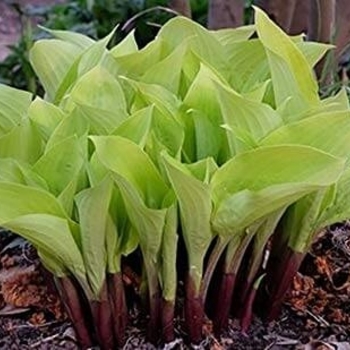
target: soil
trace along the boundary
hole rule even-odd
[[[226,349],[239,350],[303,350],[350,349],[350,223],[344,223],[325,230],[314,245],[304,261],[299,273],[296,277],[279,319],[269,324],[264,324],[259,318],[255,318],[247,333],[243,334],[235,320],[231,320],[228,331],[218,340],[212,335],[210,321],[202,328],[206,337],[197,349],[222,350]],[[0,234],[0,349],[24,350],[29,349],[79,349],[73,329],[63,309],[55,290],[52,278],[41,265],[34,248],[22,239],[3,230]],[[148,321],[134,307],[131,311],[125,350],[138,349],[157,349],[145,341],[144,325]],[[186,339],[186,334],[182,332],[184,320],[179,316],[176,320],[176,331],[177,339],[173,344],[169,344],[163,349],[190,349],[182,339]],[[124,282],[131,284],[129,271],[124,271]]]

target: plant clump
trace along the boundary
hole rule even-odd
[[[98,343],[102,350],[123,346],[128,319],[127,294],[123,278],[123,264],[129,264],[141,273],[140,290],[144,307],[148,314],[147,333],[149,341],[168,343],[175,339],[174,322],[176,298],[179,281],[184,281],[184,313],[189,341],[196,345],[202,341],[202,328],[206,315],[212,320],[217,336],[227,325],[230,314],[240,319],[243,331],[249,327],[255,304],[266,319],[277,317],[284,296],[319,229],[349,216],[349,192],[350,116],[348,100],[344,91],[325,99],[319,97],[313,67],[330,47],[325,44],[306,42],[302,36],[289,37],[260,10],[255,8],[255,24],[247,27],[210,31],[183,17],[174,18],[164,25],[155,39],[143,49],[139,49],[132,33],[115,47],[107,48],[113,33],[98,41],[74,32],[47,30],[54,38],[39,40],[31,49],[30,60],[45,90],[45,99],[32,99],[32,94],[0,85],[0,225],[28,239],[36,248],[43,264],[55,277],[56,285],[83,349]],[[267,249],[271,256],[265,264]]]

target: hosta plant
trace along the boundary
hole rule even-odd
[[[168,343],[175,339],[174,320],[178,295],[184,295],[183,308],[189,341],[195,344],[201,343],[204,315],[213,320],[215,332],[219,335],[226,326],[231,312],[241,320],[243,331],[249,326],[258,289],[265,291],[265,314],[274,317],[305,253],[322,227],[348,217],[350,130],[349,104],[343,92],[321,101],[312,68],[330,46],[304,41],[302,36],[288,37],[261,10],[255,9],[255,26],[211,32],[186,18],[178,17],[169,21],[150,44],[139,51],[132,33],[115,47],[107,48],[113,33],[98,42],[77,33],[47,30],[54,37],[36,42],[31,52],[31,62],[46,91],[45,99],[33,99],[29,93],[0,85],[0,225],[25,237],[36,247],[44,265],[56,278],[57,286],[83,348],[99,345],[103,349],[112,349],[123,345],[128,317],[125,290],[122,276],[124,267],[133,267],[141,280],[138,292],[148,316],[147,335],[150,341]],[[272,244],[271,257],[267,265],[262,261],[267,247]]]

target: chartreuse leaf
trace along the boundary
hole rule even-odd
[[[71,136],[54,145],[33,165],[33,170],[44,179],[50,188],[50,192],[57,196],[61,193],[72,179],[75,178],[80,171],[84,163],[84,155],[79,139],[75,136]]]
[[[122,197],[119,190],[114,186],[106,228],[106,240],[107,262],[107,271],[110,273],[116,273],[121,272],[121,259],[122,255],[126,256],[133,252],[138,247],[139,243],[138,234],[132,226],[128,217]]]
[[[268,105],[263,103],[251,100],[239,94],[233,90],[217,82],[216,85],[217,97],[219,101],[222,113],[224,123],[228,126],[229,130],[227,134],[231,155],[233,155],[240,152],[239,146],[237,146],[237,139],[244,142],[249,147],[254,147],[259,141],[263,137],[273,130],[279,127],[282,123],[280,116]]]
[[[74,109],[71,113],[60,122],[51,135],[46,145],[46,152],[57,143],[61,143],[63,139],[68,138],[66,137],[76,136],[82,140],[82,144],[87,142],[86,138],[81,138],[87,135],[89,131],[89,123],[87,119],[81,112],[79,109]]]
[[[256,66],[254,67],[245,64],[243,59],[239,60],[240,55],[241,57],[242,50],[247,52],[244,53],[249,53],[248,60],[255,60],[256,63],[262,64],[267,58],[264,48],[259,39],[251,39],[253,40],[237,42],[238,41],[232,41],[231,45],[227,51],[230,56],[230,63],[233,63],[235,68],[237,66],[244,69],[256,72],[256,71],[260,71]],[[302,52],[310,66],[313,67],[329,49],[333,48],[333,45],[326,44],[322,43],[311,42],[303,40],[303,36],[289,37],[298,48]],[[255,57],[252,53],[256,51],[257,55]],[[240,72],[238,68],[237,74],[240,75]],[[238,57],[239,62],[235,62]],[[244,54],[245,58],[248,57]],[[268,70],[267,66],[264,67]],[[234,73],[235,69],[232,70]]]
[[[116,109],[126,110],[126,103],[121,85],[109,72],[100,66],[96,66],[78,80],[74,86],[70,94],[70,97],[76,104],[85,106],[95,107],[102,110],[113,111]]]
[[[304,195],[333,184],[338,180],[343,170],[345,161],[310,147],[293,145],[283,145],[277,146],[263,147],[238,155],[229,161],[214,174],[211,184],[215,209],[211,219],[215,231],[224,234],[233,233],[248,226],[262,217],[298,200]]]
[[[349,204],[350,194],[349,195],[350,187],[350,170],[348,167],[344,172],[335,186],[335,190],[334,197],[330,205],[329,205],[320,212],[317,221],[317,230],[325,227],[332,224],[348,219],[350,212],[350,208]]]
[[[139,194],[145,203],[147,207],[156,209],[161,207],[164,198],[168,191],[167,187],[153,163],[149,157],[138,145],[127,139],[117,136],[90,136],[96,148],[96,154],[105,167],[125,178],[133,186],[137,189]],[[142,169],[142,172],[135,172],[137,168]]]
[[[163,154],[164,164],[168,178],[173,188],[179,203],[181,223],[184,240],[188,256],[189,273],[195,285],[196,292],[198,293],[200,288],[203,272],[203,260],[206,252],[213,238],[210,225],[211,203],[210,186],[198,180],[183,166],[170,157]]]
[[[46,214],[65,219],[67,219],[74,239],[77,245],[80,247],[80,237],[79,228],[76,223],[72,221],[58,200],[50,193],[42,189],[4,181],[5,182],[0,182],[0,193],[2,200],[0,205],[1,219],[4,222],[9,222],[21,216],[35,214]]]
[[[175,302],[176,293],[177,287],[176,289],[177,273],[176,269],[177,249],[177,244],[178,240],[177,229],[178,224],[177,207],[174,200],[172,200],[172,204],[170,206],[166,205],[168,207],[166,215],[165,220],[162,244],[161,249],[161,271],[162,295],[165,300]]]
[[[117,273],[121,272],[121,254],[118,254],[118,231],[115,223],[112,218],[112,217],[108,212],[106,223],[105,237],[106,261],[106,270],[110,273]]]
[[[0,170],[1,168],[0,177],[0,181],[17,183],[18,184],[26,185],[34,187],[38,187],[43,189],[48,190],[47,184],[40,176],[35,173],[27,163],[23,163],[18,161],[13,158],[0,158]]]
[[[210,158],[203,159],[194,163],[186,164],[184,164],[194,177],[206,184],[210,184],[209,183],[213,175],[216,171],[218,168],[218,166],[213,158],[209,157]]]
[[[247,98],[258,102],[262,102],[271,84],[271,80],[266,80],[266,81],[260,84],[256,87],[251,90],[241,94]]]
[[[154,65],[146,71],[144,75],[141,77],[140,81],[151,84],[158,84],[164,87],[176,95],[178,93],[180,85],[181,71],[183,63],[184,58],[187,50],[187,41],[182,44],[175,48],[169,55],[159,62]]]
[[[54,37],[65,42],[71,43],[79,47],[84,50],[91,46],[95,41],[89,37],[80,33],[64,30],[54,30],[40,26],[39,27],[50,34]]]
[[[153,84],[148,84],[140,82],[126,78],[123,79],[133,88],[135,92],[135,98],[133,104],[134,111],[138,109],[144,108],[153,103],[164,115],[171,117],[175,117],[181,105],[181,103],[177,96],[172,93],[163,87],[159,85]]]
[[[113,181],[109,176],[98,185],[84,190],[76,196],[76,200],[79,216],[79,221],[81,232],[82,253],[89,283],[96,299],[98,299],[105,279],[107,261],[106,246],[106,231],[108,226],[109,214],[108,212],[112,194],[113,186]]]
[[[58,196],[58,198],[64,207],[67,213],[71,214],[73,209],[74,194],[86,186],[87,178],[85,168],[88,157],[88,141],[87,137],[89,129],[89,125],[85,117],[75,110],[68,116],[64,118],[56,128],[47,143],[45,155],[38,162],[37,168],[39,167],[38,173],[42,172],[47,180],[50,184],[51,188]],[[52,166],[58,169],[56,173],[52,175]]]
[[[232,29],[224,29],[216,31],[213,31],[213,35],[217,37],[224,46],[226,51],[225,56],[229,64],[229,74],[227,78],[233,88],[242,93],[256,89],[256,86],[260,86],[265,83],[266,79],[269,77],[269,73],[266,54],[262,44],[258,39],[247,40],[254,33],[256,29],[254,25],[250,25]]]
[[[265,83],[267,79],[271,78],[266,52],[260,39],[250,39],[252,40],[238,42],[234,41],[228,46],[225,47],[227,52],[226,56],[229,63],[230,75],[229,81],[233,88],[239,92],[246,93]],[[329,45],[324,44],[307,42],[302,40],[295,41],[295,39],[291,38],[297,48],[301,51],[309,65],[311,69],[330,47]]]
[[[189,49],[193,51],[196,56],[200,57],[201,61],[205,62],[216,69],[225,76],[227,70],[226,65],[224,46],[219,42],[212,33],[197,23],[190,20],[184,17],[175,17],[167,22],[161,29],[158,34],[158,37],[165,41],[169,45],[171,49],[173,49],[181,45],[187,38],[192,38],[194,39],[189,41]]]
[[[159,141],[172,156],[179,158],[182,148],[184,140],[184,132],[182,127],[180,123],[176,119],[171,116],[164,114],[156,108],[155,109],[152,122],[152,132]]]
[[[147,265],[148,264],[154,267],[152,268],[159,267],[160,260],[158,256],[160,251],[167,210],[165,209],[153,209],[145,205],[142,195],[144,195],[138,188],[125,178],[121,176],[116,172],[114,178],[122,194],[128,216],[132,224],[135,228],[138,234],[141,248],[144,258],[148,275],[149,271]]]
[[[100,40],[94,42],[85,49],[80,51],[79,55],[76,56],[69,67],[66,71],[59,83],[55,92],[54,100],[53,100],[55,104],[59,104],[63,101],[65,96],[75,82],[79,78],[97,65],[102,64],[103,60],[108,54],[106,47],[108,43],[113,35],[115,30],[114,30],[109,34]]]
[[[333,111],[344,110],[348,110],[350,109],[350,105],[345,86],[344,88],[340,89],[340,90],[335,96],[331,96],[322,100],[321,102],[324,107],[329,106],[331,107]]]
[[[36,73],[44,87],[49,100],[50,101],[54,101],[59,88],[64,78],[77,58],[78,58],[82,51],[80,47],[72,43],[56,39],[44,39],[36,42],[30,52],[30,61]]]
[[[127,119],[118,126],[112,133],[114,135],[123,137],[128,139],[139,145],[142,149],[146,145],[147,139],[151,128],[152,122],[152,118],[154,111],[154,106],[152,105],[139,110],[134,113]]]
[[[259,39],[253,39],[248,41],[234,42],[231,44],[226,56],[230,70],[229,81],[231,86],[237,91],[242,93],[248,91],[267,80],[270,76],[269,68],[265,50],[264,47]]]
[[[147,153],[152,160],[155,165],[160,171],[163,175],[163,169],[161,165],[161,152],[163,151],[167,151],[167,149],[157,137],[154,133],[151,133],[148,140],[147,141],[146,147],[145,149]],[[176,157],[179,158],[181,157]]]
[[[282,142],[292,144],[298,144],[309,145],[329,153],[336,156],[348,158],[350,150],[348,141],[349,137],[346,132],[349,128],[349,111],[336,111],[332,113],[323,113],[287,125],[277,130],[267,137],[262,143],[264,145],[278,144]],[[328,212],[332,212],[334,196],[343,195],[338,192],[338,185],[310,194],[299,200],[289,208],[283,219],[283,236],[290,247],[294,250],[300,252],[305,252],[309,247],[313,240],[315,235],[323,224],[330,224],[335,222],[324,222],[318,218]],[[342,209],[337,207],[339,218],[346,218],[341,213],[347,214],[347,208]],[[342,192],[346,191],[343,187]],[[341,182],[343,175],[339,181]]]
[[[129,79],[127,80],[136,91],[136,94],[133,106],[134,107],[134,111],[151,105],[155,105],[152,121],[152,131],[161,144],[174,156],[179,156],[182,148],[184,138],[184,134],[182,126],[178,120],[179,118],[181,103],[177,97],[169,91],[160,85],[140,83]]]
[[[8,222],[20,216],[32,214],[47,214],[59,217],[65,219],[69,218],[67,214],[54,196],[48,192],[41,189],[14,183],[1,181],[0,184],[0,193],[2,200],[0,204],[1,220],[3,222]]]
[[[128,217],[123,198],[118,188],[115,186],[111,204],[111,208],[110,212],[113,218],[118,235],[117,248],[116,253],[120,256],[122,255],[127,256],[135,250],[139,245],[139,237],[138,233],[131,223]]]
[[[220,118],[220,105],[218,101],[215,93],[216,89],[216,82],[220,81],[220,77],[212,70],[204,64],[200,64],[200,68],[196,76],[188,90],[186,95],[184,99],[184,103],[186,107],[196,109],[206,114],[208,119],[210,119],[213,124],[219,124],[223,121]]]
[[[25,238],[30,242],[40,251],[44,253],[41,257],[44,258],[44,262],[45,266],[49,267],[54,274],[62,277],[66,275],[70,272],[76,277],[83,287],[86,287],[86,273],[84,264],[81,253],[74,239],[69,226],[67,220],[57,216],[43,213],[35,213],[31,214],[14,216],[11,221],[3,221],[3,216],[0,217],[1,226],[13,231]]]
[[[337,97],[334,101],[329,98],[322,100],[320,105],[317,107],[296,115],[290,116],[286,115],[286,110],[288,110],[288,103],[286,104],[286,108],[283,110],[278,110],[284,120],[285,124],[292,123],[301,120],[316,116],[320,114],[335,112],[344,112],[350,110],[346,106],[345,101]]]
[[[26,180],[17,161],[12,158],[0,158],[0,166],[1,170],[0,175],[0,181],[14,182],[17,183],[22,184],[26,184]]]
[[[46,269],[56,276],[61,277],[63,277],[67,275],[69,270],[63,266],[62,265],[59,261],[55,260],[55,259],[50,253],[45,251],[46,250],[42,247],[40,248],[36,247],[37,253],[39,257],[41,262]]]
[[[149,106],[145,108],[140,110],[139,110],[134,113],[127,119],[116,129],[112,131],[112,135],[119,136],[130,140],[137,144],[143,149],[147,141],[148,135],[150,131],[152,120],[152,116],[154,108],[153,106]],[[91,157],[89,165],[89,179],[92,184],[96,183],[102,180],[106,175],[108,171],[104,165],[100,161],[96,153],[94,153]]]
[[[83,177],[81,173],[76,173],[73,178],[69,181],[65,188],[61,191],[57,198],[60,202],[67,213],[71,216],[73,215],[74,209],[74,197],[77,192],[81,189],[86,187],[87,186],[87,182],[85,177]]]
[[[95,42],[83,52],[80,59],[77,72],[77,76],[79,77],[85,74],[90,70],[96,66],[103,62],[104,57],[108,55],[108,52],[106,48],[108,44],[112,38],[117,28],[117,25],[110,33],[101,39]]]
[[[20,90],[1,84],[0,85],[0,136],[8,132],[15,126],[20,123],[24,116],[26,116],[28,109],[32,99],[32,95],[31,93]]]
[[[143,261],[147,277],[149,294],[150,298],[154,298],[158,290],[158,283],[163,286],[162,295],[164,299],[174,300],[174,296],[176,292],[176,265],[169,266],[176,258],[176,245],[173,238],[175,233],[174,231],[176,227],[170,213],[167,218],[168,209],[154,209],[145,205],[145,202],[140,195],[140,190],[125,178],[115,172],[114,178],[122,195],[130,222],[137,232],[143,257]],[[168,252],[170,261],[162,260],[160,255],[162,252],[162,242],[165,238],[172,245],[167,247],[168,250],[163,251],[164,253]],[[165,275],[168,271],[170,275]],[[154,191],[158,190],[154,187]]]
[[[96,107],[93,107],[85,105],[77,105],[74,110],[77,113],[79,113],[86,118],[90,126],[90,133],[98,135],[106,135],[111,134],[113,130],[121,125],[125,121],[128,119],[128,115],[125,110],[117,107],[113,110],[107,110]]]
[[[215,81],[221,80],[212,70],[203,64],[200,64],[200,68],[193,82],[190,86],[184,99],[184,104],[185,108],[195,109],[183,115],[182,119],[185,130],[185,139],[183,151],[186,155],[192,162],[212,155],[217,160],[220,152],[227,152],[227,144],[225,132],[221,127],[223,123],[221,112],[220,104],[218,100],[216,92],[217,88]]]
[[[289,35],[289,37],[293,43],[298,44],[305,42],[305,37],[306,37],[304,33],[300,33],[302,34],[293,35]]]
[[[349,217],[349,190],[350,172],[348,167],[336,184],[323,190],[320,190],[301,199],[288,209],[282,221],[282,240],[286,242],[294,251],[305,253],[309,248],[319,231],[326,226],[345,220]]]
[[[151,67],[163,59],[168,55],[170,51],[165,42],[158,37],[157,39],[151,42],[145,47],[142,50],[125,55],[120,55],[119,50],[114,51],[112,48],[111,53],[115,60],[119,68],[119,74],[122,74],[130,78],[138,78],[144,74]]]
[[[114,57],[118,57],[134,53],[138,51],[138,47],[137,43],[135,39],[135,30],[132,30],[124,39],[110,50],[110,52]]]
[[[109,171],[108,170],[102,163],[96,153],[97,152],[94,152],[91,157],[87,165],[87,171],[89,183],[93,186],[97,185],[107,175]]]
[[[195,138],[195,143],[194,147],[195,153],[195,158],[192,160],[199,160],[204,159],[208,157],[212,157],[217,160],[224,141],[221,128],[218,127],[218,124],[213,124],[211,120],[205,115],[201,112],[195,110],[191,110],[189,118],[193,119]]]
[[[303,54],[308,62],[311,68],[313,68],[316,64],[325,54],[328,51],[334,47],[333,45],[321,43],[305,41],[303,41],[299,43],[296,43],[296,45],[300,50]]]
[[[150,296],[154,293],[157,288],[157,269],[162,269],[162,263],[159,258],[161,250],[164,230],[165,230],[168,208],[163,207],[165,198],[168,196],[169,190],[159,173],[146,153],[138,146],[127,139],[116,136],[93,136],[91,138],[95,145],[97,155],[101,162],[111,171],[123,198],[128,216],[132,225],[136,230],[142,251],[149,284]],[[175,281],[161,280],[162,284],[169,283],[174,286]],[[137,167],[142,168],[142,172],[134,172]],[[176,250],[176,245],[172,248]]]
[[[40,132],[31,120],[27,118],[24,118],[6,134],[0,136],[0,157],[4,158],[11,157],[21,161],[29,163],[33,163],[39,158],[43,151],[44,145]]]
[[[64,119],[66,115],[61,109],[50,103],[37,97],[31,104],[28,110],[28,114],[30,119],[38,128],[44,140],[47,141],[59,123]]]
[[[129,224],[127,228],[123,230],[123,233],[119,236],[118,245],[118,253],[119,251],[121,255],[127,256],[137,249],[136,248],[139,246],[139,236],[135,228]],[[125,213],[125,217],[129,222],[129,219]]]
[[[179,90],[179,95],[183,100],[186,95],[188,91],[189,88],[193,82],[200,68],[201,61],[199,57],[192,52],[191,50],[187,50],[184,61],[181,73],[180,85]],[[195,40],[195,38],[191,38],[191,40]]]
[[[311,146],[329,153],[335,156],[342,157],[349,157],[350,153],[350,111],[342,111],[338,112],[333,112],[323,113],[285,125],[275,130],[259,144],[265,146],[270,145],[289,144],[304,145]]]
[[[300,199],[295,203],[289,207],[281,222],[281,231],[283,236],[282,240],[287,243],[290,248],[295,252],[304,253],[308,250],[314,238],[315,234],[317,234],[318,226],[317,219],[320,213],[324,198],[327,193],[328,189],[326,188],[308,195]]]
[[[243,26],[236,28],[228,28],[211,31],[212,35],[223,45],[224,45],[226,49],[232,42],[238,42],[248,40],[256,30],[255,26],[253,25],[245,25],[247,26]]]
[[[255,7],[255,23],[258,35],[265,48],[269,63],[270,70],[273,83],[274,93],[277,107],[284,103],[288,98],[292,99],[288,109],[290,115],[299,113],[319,104],[318,87],[311,68],[306,58],[291,39],[275,24],[271,21],[265,13],[259,9]]]

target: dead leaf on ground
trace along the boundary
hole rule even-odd
[[[334,342],[316,341],[315,340],[310,342],[304,346],[304,350],[350,350],[350,343],[348,342]]]

